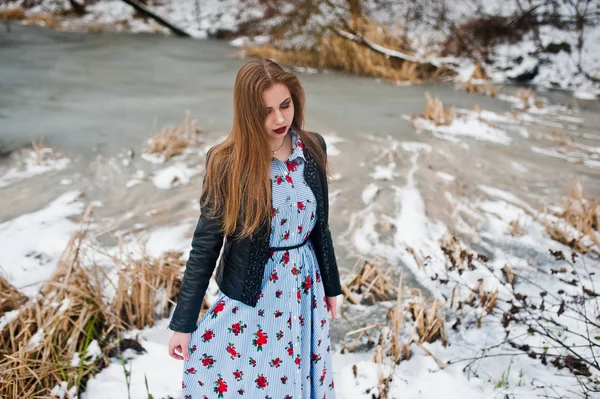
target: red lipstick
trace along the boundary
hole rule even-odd
[[[286,131],[287,127],[288,126],[284,126],[280,128],[272,131],[276,132],[274,133],[280,134],[284,133]]]

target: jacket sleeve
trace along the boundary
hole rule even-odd
[[[327,253],[325,258],[329,264],[325,265],[327,272],[322,274],[323,283],[326,296],[333,297],[342,294],[339,272],[336,259],[332,238],[328,223],[329,219],[329,203],[328,184],[326,174],[323,172],[322,183],[324,194],[325,215],[327,215],[327,219],[325,223],[324,236],[324,240],[326,244],[326,249],[323,250],[328,252]],[[327,156],[327,148],[325,140],[320,134],[316,134],[317,137],[326,156]]]
[[[201,208],[201,213],[195,229],[191,244],[192,248],[186,265],[182,284],[180,288],[177,305],[169,325],[169,329],[179,332],[190,333],[195,330],[203,299],[223,244],[223,235],[220,224],[216,219],[205,217],[206,213],[210,207],[210,203]],[[210,152],[207,155],[207,166]],[[202,184],[204,188],[205,177]]]

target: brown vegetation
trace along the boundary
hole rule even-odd
[[[437,126],[443,125],[445,126],[450,125],[455,118],[455,107],[444,108],[442,101],[438,97],[432,98],[427,91],[425,95],[427,101],[426,106],[424,113],[419,116],[425,119],[431,121]]]
[[[542,221],[549,235],[554,239],[568,246],[581,253],[593,252],[600,256],[600,237],[598,233],[600,224],[600,203],[583,197],[583,183],[578,179],[573,183],[570,195],[563,200],[563,210],[560,212],[551,212],[559,220],[552,220],[547,217],[543,217]],[[547,216],[548,212],[544,207],[543,214]]]
[[[425,64],[394,59],[328,31],[321,38],[317,45],[309,48],[293,49],[284,49],[284,43],[277,45],[251,46],[244,49],[238,54],[246,57],[271,58],[283,63],[303,67],[338,70],[357,75],[377,77],[392,82],[403,82],[420,83],[424,81],[433,80],[447,76],[450,72],[444,69],[433,68]],[[413,53],[410,43],[399,33],[392,29],[379,25],[365,18],[356,20],[352,25],[362,36],[379,45],[391,50],[400,51],[407,54]]]
[[[17,309],[22,305],[28,300],[27,296],[21,293],[11,284],[2,276],[0,276],[0,318],[7,312]]]
[[[143,350],[137,341],[122,339],[122,333],[133,326],[140,328],[154,323],[156,317],[166,316],[181,283],[183,262],[179,260],[179,253],[168,253],[156,260],[145,257],[142,261],[113,259],[119,270],[114,296],[109,304],[104,296],[105,286],[109,281],[102,268],[94,263],[88,264],[83,250],[86,233],[81,231],[75,233],[59,261],[56,271],[40,290],[40,295],[21,305],[18,314],[8,322],[0,332],[0,392],[12,398],[31,397],[50,397],[52,389],[64,380],[67,389],[75,389],[77,395],[83,390],[88,379],[109,363],[108,357],[117,355],[128,346]],[[4,281],[0,280],[2,284],[2,307],[8,309],[27,300],[14,289],[5,289]],[[87,208],[83,220],[89,220],[91,208]]]
[[[190,112],[186,110],[186,115],[181,126],[171,126],[162,128],[160,132],[154,135],[150,138],[147,146],[145,152],[149,154],[158,154],[163,156],[165,161],[172,157],[183,153],[190,143],[190,140],[194,139],[196,134],[202,132],[197,126],[197,121],[190,118]]]

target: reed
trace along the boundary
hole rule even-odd
[[[26,14],[23,8],[19,6],[9,8],[1,10],[0,11],[0,19],[9,20],[22,20],[26,19]]]
[[[432,98],[427,91],[425,95],[427,101],[425,111],[420,116],[427,120],[431,121],[437,126],[446,126],[451,124],[455,118],[455,107],[453,106],[445,108],[441,100],[438,97]]]
[[[10,321],[0,333],[0,369],[3,370],[0,376],[0,392],[11,398],[23,397],[34,398],[49,397],[51,392],[62,382],[75,393],[81,389],[89,377],[107,364],[107,359],[101,354],[99,341],[107,338],[115,333],[115,326],[106,304],[102,301],[102,286],[90,271],[83,266],[78,256],[83,234],[77,232],[72,238],[62,257],[57,270],[40,290],[40,295],[26,303],[15,318]]]
[[[0,275],[0,318],[7,312],[17,309],[25,303],[29,299],[25,295],[20,292],[11,284],[8,281],[4,276]]]
[[[149,139],[145,152],[149,154],[154,154],[161,155],[165,161],[175,156],[183,153],[190,143],[190,141],[194,139],[196,134],[201,132],[197,125],[197,120],[190,118],[190,111],[186,111],[186,115],[181,125],[177,126],[171,126],[162,128],[159,133],[155,134]]]
[[[433,69],[423,64],[389,58],[384,55],[341,37],[330,31],[322,36],[315,46],[292,49],[285,48],[285,43],[280,43],[256,46],[249,46],[238,52],[238,56],[256,58],[271,58],[283,63],[303,67],[344,71],[355,75],[376,77],[393,83],[402,82],[419,83],[443,78],[450,74],[449,70],[443,68]],[[349,22],[363,37],[388,49],[400,51],[407,54],[414,54],[413,45],[400,33],[401,29],[382,26],[363,17]]]
[[[553,239],[569,246],[580,253],[586,253],[593,252],[600,257],[600,238],[598,234],[600,223],[600,203],[594,200],[585,198],[583,192],[583,185],[580,179],[576,179],[573,183],[570,193],[563,201],[563,210],[559,212],[551,212],[556,219],[545,217],[541,218],[547,232]],[[543,214],[547,216],[548,212],[544,206]]]

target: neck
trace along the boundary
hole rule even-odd
[[[290,135],[289,130],[283,137],[273,138],[271,138],[269,143],[271,151],[271,152],[274,151],[283,149],[284,143],[287,139],[287,135],[288,137]]]

